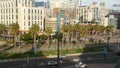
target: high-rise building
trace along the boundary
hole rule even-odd
[[[29,29],[32,25],[33,24],[37,23],[39,25],[41,30],[43,31],[44,29],[44,8],[42,7],[35,7],[35,3],[34,0],[0,0],[0,23],[2,23],[6,25],[8,25],[12,23],[18,23],[20,27],[20,31],[25,32],[23,31],[28,31]]]

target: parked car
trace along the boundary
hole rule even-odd
[[[57,62],[55,61],[48,61],[47,65],[50,66],[57,65]]]
[[[86,68],[88,66],[86,64],[82,64],[82,62],[80,62],[74,65],[76,66],[74,67],[79,68]]]

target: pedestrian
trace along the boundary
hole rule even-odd
[[[104,63],[106,61],[107,57],[107,49],[108,48],[104,47]]]

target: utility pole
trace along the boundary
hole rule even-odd
[[[58,13],[57,16],[57,37],[58,41],[57,52],[57,59],[58,67],[56,68],[59,68],[59,50],[60,38],[60,27],[61,17],[61,13]]]

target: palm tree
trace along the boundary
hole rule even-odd
[[[0,35],[4,34],[5,26],[4,24],[0,24]]]
[[[80,32],[81,25],[78,23],[76,24],[75,24],[73,28],[74,28],[73,31],[74,29],[76,36],[75,34],[76,38],[76,42],[78,39],[77,40],[78,36],[78,32]]]
[[[96,34],[103,33],[105,27],[101,25],[96,25],[95,24],[94,29],[96,32]]]
[[[14,23],[10,24],[10,26],[11,33],[14,37],[14,47],[16,47],[16,36],[18,35],[19,31],[19,24],[17,23]]]
[[[63,24],[61,30],[61,31],[63,34],[63,43],[66,42],[65,37],[67,33],[68,28],[66,24]]]
[[[112,36],[113,28],[115,28],[111,25],[109,25],[105,27],[105,30],[108,36],[107,39],[107,44],[108,42],[107,49],[109,45],[110,35],[111,34]]]
[[[69,43],[71,43],[71,35],[73,32],[73,25],[69,24],[68,27],[68,31],[67,32]]]
[[[47,27],[47,29],[45,31],[48,37],[48,46],[50,46],[50,37],[52,33],[52,31],[51,27]]]
[[[29,30],[29,32],[32,36],[33,34],[34,41],[34,45],[33,43],[34,49],[34,53],[36,54],[37,53],[36,48],[36,36],[40,30],[39,25],[37,24],[33,24]]]
[[[110,25],[109,25],[105,27],[105,30],[107,34],[109,34],[113,32],[113,30],[114,26]]]
[[[80,29],[80,37],[86,37],[88,35],[89,27],[87,27],[84,25],[82,25]]]

